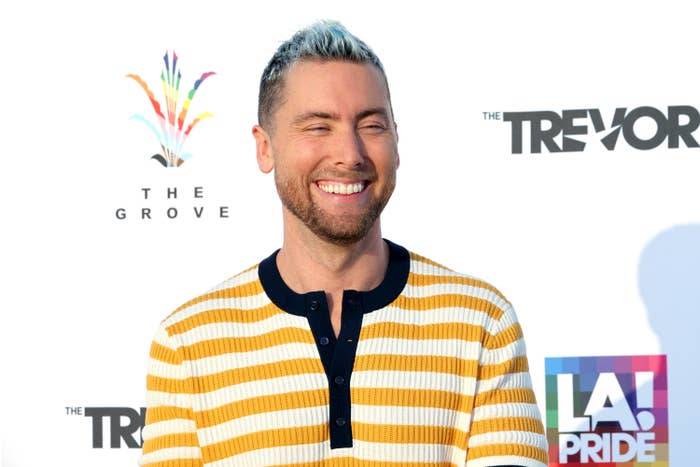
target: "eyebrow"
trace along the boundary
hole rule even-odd
[[[384,118],[388,121],[389,117],[386,109],[382,107],[378,107],[374,108],[368,109],[361,112],[357,115],[357,120],[361,120],[367,117],[371,116],[378,115]]]
[[[306,112],[295,117],[292,122],[295,126],[306,122],[313,119],[336,120],[340,119],[339,115],[325,112],[315,111],[309,111],[311,112]]]
[[[293,125],[299,125],[313,119],[335,120],[334,121],[340,120],[340,116],[338,114],[319,111],[310,111],[301,114],[294,118],[292,122]],[[387,111],[382,107],[377,107],[364,110],[357,114],[356,119],[358,121],[370,116],[378,115],[388,120],[389,119]]]

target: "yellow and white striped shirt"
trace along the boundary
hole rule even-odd
[[[332,331],[324,291],[296,294],[283,283],[276,266],[276,254],[180,307],[162,323],[152,345],[148,379],[148,406],[141,465],[149,467],[300,466],[338,467],[351,466],[547,466],[546,439],[531,385],[522,333],[510,303],[494,288],[484,282],[455,272],[389,242],[390,262],[383,282],[373,291],[344,291],[341,331],[337,339]]]

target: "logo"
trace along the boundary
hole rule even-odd
[[[101,449],[105,447],[105,437],[110,448],[121,448],[123,443],[126,448],[141,448],[143,443],[141,433],[145,423],[146,407],[135,409],[128,407],[83,407],[65,406],[66,415],[73,416],[82,416],[92,418],[92,448]]]
[[[134,114],[130,118],[141,122],[149,128],[160,146],[161,152],[150,157],[165,167],[179,167],[192,156],[184,151],[185,143],[194,128],[203,120],[214,116],[208,112],[199,113],[195,118],[189,120],[189,111],[193,100],[204,81],[216,73],[211,71],[201,74],[187,94],[180,108],[180,94],[182,78],[178,56],[174,51],[171,55],[166,51],[163,60],[164,65],[160,77],[164,98],[162,102],[158,101],[146,82],[138,74],[128,74],[127,77],[135,81],[145,93],[149,100],[153,113],[152,120],[141,114]],[[229,205],[225,202],[209,200],[214,192],[214,200],[221,197],[216,195],[217,189],[213,189],[200,181],[189,180],[184,184],[179,186],[170,179],[164,182],[144,181],[138,189],[132,189],[132,197],[123,200],[112,210],[114,219],[118,221],[170,221],[174,220],[195,221],[211,219],[229,219]]]
[[[482,112],[485,120],[500,120],[511,124],[511,153],[516,154],[523,154],[526,136],[529,137],[529,152],[534,154],[546,151],[551,153],[572,152],[582,152],[588,144],[580,137],[590,134],[591,130],[600,135],[598,143],[609,151],[615,150],[621,135],[628,146],[640,150],[649,150],[657,148],[666,142],[666,148],[677,149],[683,145],[688,148],[696,148],[700,147],[693,134],[700,125],[700,112],[694,107],[686,105],[668,107],[665,111],[649,106],[638,107],[631,110],[623,107],[615,109],[611,115],[606,116],[598,109],[573,109],[560,111]],[[652,131],[639,131],[645,126]]]
[[[203,73],[188,93],[184,103],[178,114],[178,102],[182,75],[178,65],[178,55],[174,52],[170,58],[167,51],[164,57],[164,68],[160,76],[165,102],[164,106],[158,101],[146,83],[139,75],[131,74],[126,76],[136,81],[147,95],[156,117],[156,124],[141,114],[135,114],[130,118],[143,122],[157,138],[163,154],[156,154],[151,157],[159,162],[165,167],[178,167],[192,155],[188,153],[182,153],[185,142],[194,127],[202,120],[214,116],[208,112],[202,112],[187,125],[185,125],[189,108],[194,96],[201,85],[207,78],[215,74],[214,72]]]
[[[117,220],[123,221],[129,218],[147,222],[156,219],[174,220],[180,218],[185,218],[191,220],[199,220],[206,217],[210,218],[229,219],[229,205],[204,206],[205,191],[203,186],[197,186],[179,189],[175,186],[168,186],[163,189],[157,190],[150,187],[144,187],[140,188],[138,197],[145,203],[154,203],[132,209],[121,207],[115,209],[114,215]],[[189,197],[195,204],[189,206],[163,205],[165,203],[176,203],[181,199]],[[160,205],[160,210],[155,206]]]
[[[651,461],[655,467],[668,466],[668,421],[666,371],[666,356],[585,357],[551,358],[545,359],[546,375],[547,434],[549,445],[549,465],[557,467],[602,466],[648,466]]]

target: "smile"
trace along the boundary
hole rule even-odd
[[[365,187],[365,182],[362,182],[346,184],[337,182],[318,182],[317,185],[322,191],[333,194],[337,194],[348,195],[358,193],[362,191]]]

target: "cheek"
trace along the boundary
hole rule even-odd
[[[304,175],[310,173],[316,165],[317,161],[318,145],[308,141],[303,141],[295,140],[282,145],[281,143],[278,147],[284,150],[274,150],[275,169],[287,175]]]
[[[399,161],[397,146],[394,142],[384,142],[384,143],[375,147],[373,151],[375,155],[374,162],[378,170],[390,171],[398,169]]]
[[[291,141],[285,148],[285,153],[288,157],[288,164],[298,168],[300,170],[311,170],[317,165],[319,160],[327,153],[327,142],[319,138],[298,138]]]

